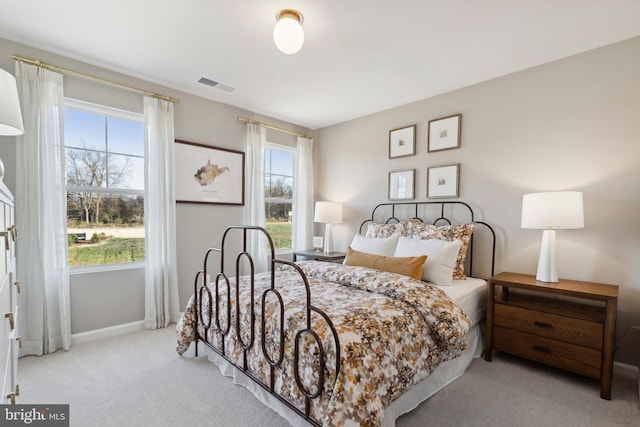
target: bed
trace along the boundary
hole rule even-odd
[[[392,426],[400,415],[409,411],[462,374],[473,359],[481,354],[486,281],[475,278],[474,256],[487,262],[486,275],[494,274],[495,233],[489,225],[476,219],[473,210],[466,202],[437,202],[384,203],[375,207],[370,218],[363,222],[349,249],[345,265],[314,261],[292,262],[276,259],[271,238],[263,228],[248,226],[230,226],[223,235],[221,248],[207,250],[203,269],[196,274],[193,294],[178,324],[178,353],[183,354],[193,342],[198,355],[198,343],[202,342],[209,357],[225,374],[252,391],[257,398],[275,410],[293,425],[353,425]],[[255,273],[253,258],[247,251],[247,242],[253,233],[259,233],[270,243],[271,267],[267,273]],[[440,245],[438,251],[429,253],[418,271],[412,266],[413,278],[403,272],[374,270],[367,264],[371,258],[377,263],[382,260],[394,267],[421,257],[424,245]],[[236,258],[233,278],[225,272],[225,249],[229,248],[234,235],[238,236],[242,246]],[[444,252],[454,255],[456,265],[442,275],[438,262]],[[220,270],[205,286],[205,278],[211,275],[210,265],[215,254],[219,254]],[[444,276],[449,280],[439,285],[425,283],[428,271],[437,283]],[[389,247],[394,242],[392,257],[378,247]],[[486,249],[478,250],[478,240]]]

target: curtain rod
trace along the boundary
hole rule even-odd
[[[31,64],[40,67],[72,75],[97,82],[109,85],[130,91],[153,97],[174,103],[179,103],[180,100],[148,91],[136,88],[97,77],[92,76],[78,72],[42,62],[41,61],[28,59],[17,55],[13,55],[13,59],[19,61]]]
[[[249,123],[259,125],[271,129],[287,133],[293,135],[309,139],[313,138],[312,136],[285,129],[258,121],[257,121],[239,116],[238,115],[237,119],[244,123]]]

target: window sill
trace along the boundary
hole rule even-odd
[[[101,265],[82,266],[74,267],[69,267],[69,275],[88,274],[101,272],[116,271],[136,269],[145,268],[145,261],[140,262],[122,263],[107,264]]]

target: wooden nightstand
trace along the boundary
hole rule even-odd
[[[342,262],[346,256],[346,253],[342,252],[334,252],[326,253],[321,251],[317,252],[313,250],[305,250],[301,251],[293,251],[293,261],[296,262],[298,256],[303,257],[308,260],[313,260],[333,262]]]
[[[487,322],[485,360],[491,361],[493,348],[505,352],[600,380],[601,391],[600,396],[608,401],[611,397],[611,392],[617,309],[618,286],[587,282],[560,279],[558,283],[537,282],[535,276],[513,273],[501,273],[490,278],[488,285]],[[499,294],[495,292],[498,285],[503,291]],[[570,301],[556,297],[571,297]]]

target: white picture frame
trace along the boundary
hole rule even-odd
[[[313,236],[313,246],[314,250],[319,251],[323,249],[324,245],[324,240],[322,236]]]
[[[413,200],[415,197],[415,169],[408,169],[410,170],[395,171],[389,172],[388,185],[388,196],[389,200]]]
[[[445,166],[429,167],[427,170],[427,198],[451,198],[459,196],[459,186],[460,164],[454,164]]]
[[[461,139],[461,114],[457,114],[428,121],[428,144],[427,151],[432,152],[458,148],[460,147]]]

